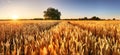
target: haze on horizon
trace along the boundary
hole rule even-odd
[[[116,18],[119,19],[120,17],[120,1],[118,0],[0,0],[0,19],[4,19],[8,18],[6,19],[13,17],[11,16],[16,15],[20,17],[18,18],[43,18],[43,11],[45,11],[48,7],[52,7],[58,9],[60,12],[61,10],[62,15],[61,18],[77,18],[88,17],[88,18],[93,16],[97,16],[101,18],[108,19]]]

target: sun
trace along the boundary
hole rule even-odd
[[[20,17],[17,15],[13,15],[12,18],[14,20],[16,20]]]

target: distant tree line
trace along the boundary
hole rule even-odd
[[[60,19],[61,20],[117,20],[115,18],[111,19],[100,19],[98,16],[97,18],[93,17],[89,18],[86,17],[82,18],[72,18]],[[32,19],[29,20],[46,20],[48,19],[40,18],[36,18]],[[48,20],[50,20],[49,18]],[[53,18],[52,20],[54,20]],[[24,19],[23,18],[23,20],[24,20]]]
[[[94,16],[90,18],[85,17],[83,18],[79,18],[79,20],[117,20],[115,18],[111,19],[102,19],[98,17]]]
[[[102,20],[98,17],[94,16],[90,18],[85,17],[83,18],[79,18],[79,20]]]

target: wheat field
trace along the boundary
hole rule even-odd
[[[0,21],[0,55],[120,55],[120,21],[37,21],[33,20],[35,21]]]

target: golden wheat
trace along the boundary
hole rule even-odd
[[[0,55],[120,55],[120,21],[68,21],[70,22],[66,21],[31,21],[27,22],[23,21],[14,22],[6,21],[7,22],[1,21],[0,24]]]

